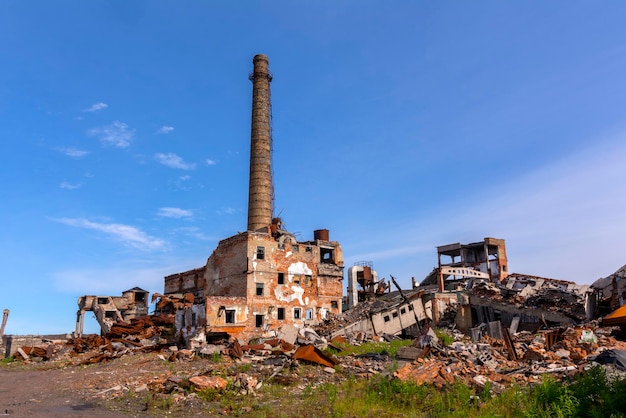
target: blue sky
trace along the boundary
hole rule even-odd
[[[347,267],[358,261],[372,261],[380,276],[394,275],[407,288],[413,275],[420,281],[437,263],[435,246],[456,242],[476,242],[487,236],[506,238],[511,271],[588,283],[613,272],[626,263],[626,163],[626,3],[615,1],[438,2],[424,1],[267,1],[263,2],[155,1],[0,1],[0,144],[4,160],[1,166],[0,309],[11,309],[6,334],[72,332],[80,294],[117,294],[135,286],[162,293],[164,276],[203,265],[219,240],[246,229],[251,83],[247,80],[255,53],[268,54],[274,78],[272,85],[276,205],[288,229],[307,241],[315,229],[326,228],[343,247]],[[96,331],[95,320],[86,318],[86,331]]]

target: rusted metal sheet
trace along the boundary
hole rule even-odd
[[[294,353],[293,358],[299,360],[303,360],[329,367],[335,366],[338,362],[337,360],[326,355],[314,346],[312,345],[306,345],[298,348]]]

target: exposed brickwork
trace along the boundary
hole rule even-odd
[[[276,239],[267,233],[257,232],[244,232],[222,241],[209,258],[204,269],[204,281],[196,278],[197,288],[192,289],[187,286],[192,282],[189,277],[195,277],[202,268],[170,276],[166,293],[201,292],[206,303],[206,317],[203,329],[199,322],[197,332],[227,332],[245,342],[254,337],[275,335],[283,325],[301,326],[318,323],[329,315],[340,313],[342,292],[343,262],[341,248],[337,242],[318,240],[298,243],[291,235],[288,239]],[[179,284],[185,288],[175,288],[173,284]],[[330,258],[323,261],[323,254]]]

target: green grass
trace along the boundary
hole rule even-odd
[[[412,340],[394,340],[390,342],[367,342],[357,346],[346,343],[339,343],[335,344],[344,350],[338,352],[331,348],[333,354],[339,357],[350,355],[357,355],[369,353],[381,353],[385,351],[392,357],[396,356],[398,348],[412,345]]]
[[[442,346],[448,346],[454,342],[454,337],[447,332],[446,330],[442,329],[435,329],[435,333],[441,342]]]
[[[15,358],[12,356],[8,357],[7,357],[1,360],[0,361],[0,365],[5,365],[11,363],[15,361]]]

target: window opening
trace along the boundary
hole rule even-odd
[[[225,323],[230,324],[234,324],[235,322],[235,310],[233,309],[229,310],[225,310]]]
[[[294,319],[301,319],[301,308],[294,308],[294,312],[293,310],[294,315]]]
[[[255,314],[255,324],[257,328],[261,328],[263,325],[263,319],[264,315],[257,314],[256,316]]]
[[[334,264],[334,249],[330,248],[320,247],[320,261],[321,263]]]
[[[256,295],[259,296],[263,296],[264,294],[264,284],[262,283],[257,283],[256,286]]]
[[[265,256],[265,247],[261,246],[257,246],[256,254],[256,258],[259,260],[264,260]]]
[[[278,273],[278,284],[284,284],[285,282],[285,277],[284,273]]]
[[[277,316],[278,320],[284,320],[285,318],[285,308],[278,308],[277,312]]]
[[[311,309],[307,309],[306,312],[306,319],[309,320],[313,319],[313,310]]]

